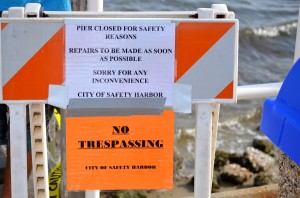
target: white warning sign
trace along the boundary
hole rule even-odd
[[[175,24],[168,20],[128,19],[124,20],[106,19],[85,20],[79,19],[67,19],[66,24],[66,82],[69,92],[69,98],[167,98],[166,105],[172,106],[172,89],[174,81],[175,37]]]

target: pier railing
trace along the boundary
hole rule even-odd
[[[248,85],[238,86],[237,93],[237,99],[240,100],[245,100],[257,98],[262,98],[273,97],[277,95],[280,88],[282,84],[282,82],[278,82],[279,83],[256,84],[250,85]]]

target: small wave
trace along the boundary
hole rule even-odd
[[[254,29],[248,28],[243,31],[248,35],[253,35],[261,37],[268,37],[270,38],[280,36],[285,36],[290,35],[292,31],[297,29],[297,22],[293,22],[289,23],[273,26],[258,28],[252,28]]]
[[[246,147],[252,144],[253,138],[262,135],[259,131],[259,126],[261,114],[261,107],[255,108],[250,111],[248,111],[227,119],[219,123],[218,137],[217,148],[225,151],[232,152],[243,152]]]
[[[176,137],[181,138],[186,138],[186,139],[190,138],[194,138],[195,136],[195,128],[179,128],[177,131]]]
[[[262,110],[261,107],[256,107],[258,108],[255,108],[250,111],[243,113],[238,114],[237,116],[229,119],[224,120],[224,121],[219,123],[219,127],[227,127],[229,128],[236,125],[237,126],[244,125],[248,123],[256,123],[260,121],[261,114]]]

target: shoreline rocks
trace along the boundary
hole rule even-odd
[[[213,187],[212,192],[217,192],[229,186],[236,188],[266,185],[278,182],[278,175],[275,170],[278,166],[277,158],[276,149],[268,139],[254,139],[252,145],[252,146],[246,148],[246,150],[242,153],[229,153],[221,150],[217,150],[215,154],[214,174]]]
[[[254,139],[252,143],[252,145],[254,148],[259,150],[262,151],[262,152],[270,155],[273,156],[274,146],[270,140],[266,139]]]
[[[252,147],[248,147],[244,153],[244,158],[242,166],[246,167],[247,168],[254,173],[258,173],[262,171],[267,171],[275,162],[275,160],[270,156]]]
[[[252,185],[257,186],[267,185],[270,184],[273,180],[272,175],[270,175],[267,173],[261,172],[263,173],[258,173],[254,178],[254,184]]]
[[[220,178],[224,181],[230,182],[236,184],[241,184],[249,180],[253,175],[253,173],[251,172],[246,168],[239,166],[241,165],[235,164],[228,164],[224,166],[220,174]]]

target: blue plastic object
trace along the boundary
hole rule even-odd
[[[261,127],[260,128],[263,133],[271,139],[273,143],[279,147],[282,151],[299,165],[300,165],[300,59],[294,64],[294,65],[287,76],[278,94],[277,98],[266,99],[263,108],[261,123]]]
[[[0,0],[0,11],[4,11],[8,10],[9,7],[25,7],[26,3],[40,3],[46,12],[47,11],[71,11],[71,7],[70,0]]]

